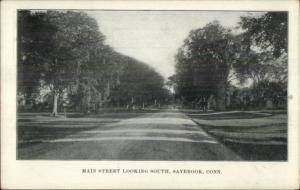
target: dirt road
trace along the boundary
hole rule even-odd
[[[123,119],[118,122],[103,125],[99,123],[99,127],[75,132],[69,132],[66,136],[55,138],[51,132],[38,137],[32,135],[32,138],[19,142],[18,159],[25,159],[74,160],[172,160],[176,161],[189,160],[240,160],[240,157],[204,131],[203,129],[182,113],[168,112],[161,112],[157,113],[145,114],[139,117],[128,119]],[[53,138],[49,138],[52,134]]]

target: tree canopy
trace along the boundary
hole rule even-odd
[[[253,82],[253,89],[259,89],[263,86],[277,86],[285,86],[287,82],[287,12],[269,12],[258,16],[248,16],[240,18],[239,26],[242,30],[242,33],[233,33],[231,29],[225,28],[217,21],[212,22],[201,28],[192,30],[189,35],[184,41],[183,46],[179,48],[176,58],[176,74],[169,79],[174,84],[177,97],[185,102],[197,102],[199,99],[214,96],[216,100],[218,110],[225,110],[225,99],[227,95],[229,84],[234,81],[238,81],[242,84],[249,79]],[[265,94],[271,94],[267,90]]]
[[[177,94],[189,101],[195,100],[203,97],[207,98],[211,95],[216,95],[219,109],[224,109],[225,89],[230,69],[235,61],[236,57],[237,44],[235,42],[235,38],[231,31],[221,26],[219,22],[215,21],[201,28],[191,31],[188,37],[184,42],[184,46],[180,48],[176,58],[176,70]]]
[[[282,53],[287,53],[287,47],[288,37],[287,33],[288,23],[288,16],[287,12],[269,12],[259,17],[253,17],[249,16],[245,17],[241,17],[241,19],[239,23],[242,29],[246,31],[243,34],[243,41],[244,45],[253,46],[258,46],[265,50],[271,51],[276,58],[280,57]]]
[[[259,83],[261,81],[270,81],[287,82],[287,46],[288,38],[287,31],[288,23],[287,16],[287,12],[269,12],[257,17],[241,17],[239,24],[240,28],[244,31],[241,35],[241,43],[243,47],[241,53],[239,64],[236,65],[237,74],[241,74],[238,76],[251,77],[255,84]]]
[[[96,21],[85,13],[81,12],[65,11],[44,11],[46,12],[18,11],[18,92],[32,95],[35,91],[40,93],[41,85],[49,88],[54,100],[52,106],[54,115],[57,114],[57,108],[61,105],[57,102],[67,95],[70,102],[69,104],[76,109],[87,113],[100,107],[118,102],[118,106],[127,104],[133,99],[140,100],[146,103],[148,100],[155,98],[162,101],[161,91],[164,91],[163,79],[156,71],[145,64],[115,51],[105,43],[105,37],[100,31]]]

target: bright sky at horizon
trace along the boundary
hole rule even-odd
[[[151,66],[164,76],[166,78],[174,74],[175,72],[175,62],[174,58],[179,47],[182,46],[184,40],[188,35],[191,30],[203,27],[210,22],[214,20],[219,20],[224,27],[233,27],[237,26],[240,16],[245,16],[251,14],[246,12],[232,12],[210,11],[87,11],[88,14],[97,20],[100,30],[106,37],[106,43],[112,47],[117,51],[124,54],[135,58]],[[251,13],[253,15],[260,13]]]

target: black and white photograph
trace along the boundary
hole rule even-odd
[[[18,9],[17,14],[17,122],[16,129],[17,143],[16,160],[89,160],[160,161],[288,161],[288,156],[288,34],[288,11],[274,11],[162,10],[128,10],[40,9]]]
[[[61,1],[33,0],[2,0],[1,5],[1,57],[0,79],[1,104],[1,159],[0,189],[293,189],[299,189],[300,133],[299,123],[300,89],[300,69],[299,0],[280,1],[276,0],[178,0],[174,1],[166,0],[118,0],[114,1],[96,0],[65,0]]]

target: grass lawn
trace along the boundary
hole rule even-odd
[[[137,117],[146,114],[141,112],[131,112],[127,113],[121,112],[116,113],[105,113],[85,115],[80,114],[76,113],[68,113],[66,118],[61,114],[57,117],[51,117],[49,113],[18,113],[17,127],[17,135],[19,144],[22,144],[23,147],[27,145],[19,142],[34,139],[44,139],[42,140],[62,138],[70,134],[73,134],[85,130],[89,130],[93,129],[97,127],[104,127],[108,124],[119,122],[122,119]]]
[[[287,114],[283,112],[272,112],[268,111],[260,112],[257,111],[253,112],[229,112],[205,114],[187,114],[191,118],[209,133],[241,156],[247,160],[287,160]]]

